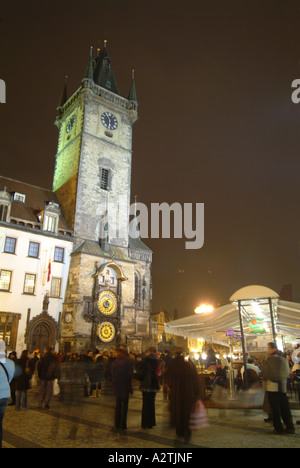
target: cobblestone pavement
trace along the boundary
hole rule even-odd
[[[175,431],[169,427],[168,402],[164,401],[162,393],[157,394],[156,407],[157,427],[145,430],[140,427],[142,400],[140,392],[136,391],[130,401],[129,406],[127,434],[121,436],[112,431],[114,416],[114,397],[102,395],[98,398],[83,398],[76,402],[76,407],[69,408],[56,397],[52,398],[50,410],[38,409],[38,388],[28,391],[28,411],[15,411],[14,407],[8,407],[3,421],[3,448],[137,448],[152,448],[156,449],[171,448],[251,448],[300,448],[300,426],[296,426],[296,435],[273,435],[273,426],[262,421],[267,416],[260,410],[226,409],[228,410],[208,409],[209,425],[206,429],[194,433],[188,446],[182,441],[176,440]],[[300,419],[300,409],[292,409],[294,420]],[[77,429],[76,437],[73,436]]]

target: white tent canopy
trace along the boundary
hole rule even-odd
[[[238,306],[240,303],[243,320],[243,329],[245,334],[249,333],[249,323],[253,318],[258,317],[262,318],[269,332],[272,333],[271,328],[271,323],[270,302],[273,312],[277,336],[280,335],[291,340],[300,340],[300,304],[281,300],[276,292],[268,288],[254,285],[246,287],[241,289],[231,296],[230,303],[215,309],[211,312],[200,314],[195,314],[191,316],[179,319],[165,324],[165,332],[169,334],[180,336],[187,338],[201,338],[225,345],[227,345],[226,330],[235,330],[238,334],[240,331],[240,322]]]
[[[176,320],[165,324],[165,331],[166,333],[187,338],[199,338],[212,339],[216,342],[227,345],[225,334],[226,330],[240,330],[239,312],[235,304],[228,304],[205,314],[195,315]]]
[[[289,335],[296,339],[300,339],[300,304],[281,300],[279,300],[277,306],[277,315],[276,320],[278,332],[284,335]]]
[[[237,291],[231,296],[230,300],[231,302],[240,300],[240,301],[260,299],[271,298],[278,298],[279,296],[276,292],[271,289],[270,288],[258,285],[252,285],[243,288]]]

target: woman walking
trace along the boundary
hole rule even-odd
[[[143,395],[142,420],[142,428],[147,429],[156,426],[155,407],[155,402],[156,394],[160,388],[158,380],[158,370],[160,366],[160,361],[159,357],[156,353],[155,348],[149,348],[145,353],[144,357],[139,365],[138,372],[138,377],[141,382],[140,389]]]
[[[16,380],[16,388],[17,392],[16,405],[15,407],[16,411],[20,411],[22,405],[22,410],[27,410],[27,391],[30,387],[30,380],[33,373],[30,364],[29,354],[28,350],[24,350],[21,355],[20,359],[16,362],[22,372],[20,376]]]

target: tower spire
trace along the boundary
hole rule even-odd
[[[68,76],[66,74],[65,79],[65,81],[63,89],[60,100],[58,106],[59,107],[63,107],[63,106],[66,102],[68,98],[67,97],[67,80]]]
[[[111,60],[108,53],[107,46],[107,42],[105,39],[103,49],[99,51],[96,58],[95,67],[93,75],[94,83],[99,86],[103,87],[116,94],[120,95],[116,80],[111,64]]]
[[[129,91],[128,100],[132,101],[137,102],[137,100],[135,84],[134,70],[132,70],[132,77],[130,89]]]
[[[90,52],[88,64],[85,73],[84,78],[93,80],[93,46],[90,47]]]

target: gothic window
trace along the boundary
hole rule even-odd
[[[32,296],[35,292],[36,279],[36,275],[35,274],[25,273],[24,289],[23,292],[25,294],[32,294]]]
[[[1,269],[0,272],[0,291],[4,291],[9,292],[10,290],[11,285],[12,271],[8,270]]]
[[[6,253],[15,254],[16,242],[16,238],[8,237],[6,237],[4,249],[5,254]]]

